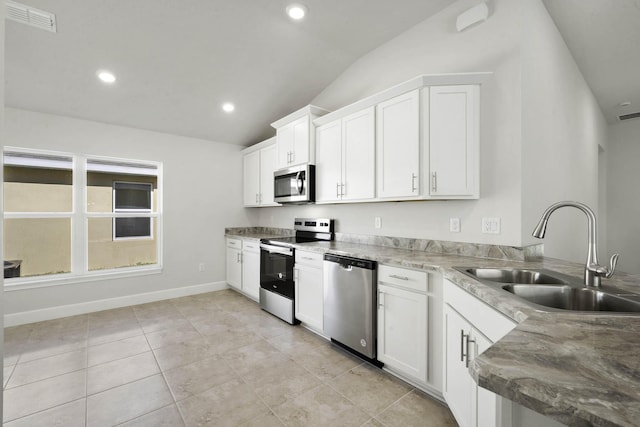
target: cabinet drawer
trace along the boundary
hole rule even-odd
[[[242,240],[238,239],[227,238],[226,242],[226,246],[230,248],[241,249],[242,249]]]
[[[323,268],[323,253],[309,252],[296,250],[295,255],[295,262],[298,264],[302,264],[317,268]]]
[[[247,241],[243,241],[242,244],[243,251],[245,251],[259,253],[260,249],[260,245],[259,242]]]
[[[416,291],[423,292],[427,292],[427,272],[412,270],[384,265],[379,265],[378,272],[378,281],[381,282]]]

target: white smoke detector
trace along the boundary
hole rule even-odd
[[[13,21],[25,24],[52,32],[57,32],[55,14],[41,10],[19,3],[9,0],[5,0],[6,14],[6,18]]]

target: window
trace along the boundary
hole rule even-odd
[[[114,182],[113,189],[114,212],[143,212],[150,213],[152,205],[151,201],[152,197],[153,185],[150,183]],[[148,217],[141,218],[114,218],[113,234],[113,239],[136,238],[152,238],[152,220]]]
[[[126,274],[157,270],[161,267],[161,164],[154,162],[101,158],[97,157],[11,148],[6,147],[3,156],[4,180],[4,216],[5,232],[3,238],[5,258],[5,285],[12,285],[55,280],[120,273]]]

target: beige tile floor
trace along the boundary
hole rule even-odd
[[[355,358],[301,327],[293,327],[260,310],[257,304],[232,291],[227,290],[15,327],[5,329],[4,388],[4,427],[32,426],[261,426],[456,426],[448,409],[407,384]]]

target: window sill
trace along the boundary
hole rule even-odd
[[[44,276],[4,279],[4,291],[7,292],[46,287],[57,286],[104,280],[108,280],[158,274],[162,273],[163,270],[161,265],[154,265],[154,266],[125,269],[107,270],[87,273],[83,275],[64,274]]]

